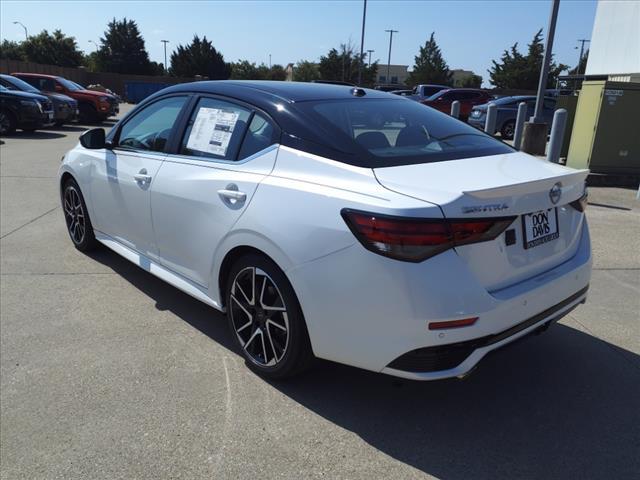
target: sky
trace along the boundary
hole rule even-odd
[[[316,61],[330,49],[350,40],[359,50],[364,0],[305,1],[301,0],[277,1],[108,1],[20,1],[0,0],[0,39],[24,40],[24,30],[12,21],[20,21],[26,26],[30,35],[46,30],[60,29],[66,34],[75,37],[80,49],[89,52],[95,48],[90,40],[98,43],[110,19],[126,17],[137,21],[152,60],[164,62],[163,40],[169,40],[167,54],[178,45],[189,43],[194,34],[205,35],[224,56],[226,61],[247,60],[258,63],[278,63],[284,65],[302,60]],[[446,61],[451,69],[460,68],[473,71],[484,78],[486,87],[492,59],[499,59],[503,51],[517,41],[523,51],[539,28],[546,32],[551,6],[551,0],[437,1],[368,0],[364,48],[373,50],[372,59],[387,64],[389,41],[388,29],[399,30],[393,37],[391,64],[413,65],[414,57],[433,31]],[[574,67],[579,57],[578,39],[591,37],[597,0],[561,0],[553,50],[556,60]]]

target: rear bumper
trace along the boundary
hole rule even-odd
[[[388,259],[365,250],[359,243],[317,260],[289,269],[286,273],[295,289],[306,319],[314,354],[318,357],[374,371],[415,380],[430,380],[464,376],[489,352],[505,345],[563,316],[584,300],[591,275],[591,251],[588,227],[584,221],[578,247],[572,258],[542,273],[499,290],[488,292],[471,272],[463,259],[454,251],[444,252],[422,263],[412,264]],[[444,330],[428,330],[429,322],[461,319],[471,317],[480,317],[473,326]],[[417,350],[434,358],[432,364],[410,364],[410,353]]]
[[[453,377],[462,377],[469,373],[487,353],[505,346],[550,324],[561,319],[578,305],[585,302],[588,290],[587,286],[556,305],[510,328],[499,333],[459,343],[418,349],[407,353],[391,362],[382,372],[396,376],[419,380],[432,380]]]

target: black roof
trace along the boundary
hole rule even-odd
[[[220,80],[218,81],[202,81],[180,84],[164,89],[163,93],[184,91],[220,94],[251,101],[260,96],[278,97],[281,101],[294,102],[347,98],[353,97],[353,86],[322,83],[248,80]],[[367,97],[380,98],[389,98],[385,93],[371,89],[364,89]]]

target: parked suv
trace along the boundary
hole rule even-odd
[[[119,113],[119,108],[117,100],[111,95],[101,92],[88,90],[76,83],[62,77],[56,76],[32,73],[13,73],[12,75],[25,81],[45,93],[62,93],[76,100],[78,103],[80,119],[86,121],[101,121],[106,119]]]
[[[524,101],[527,105],[527,113],[525,118],[529,118],[534,113],[536,98],[535,96],[509,96],[490,101],[497,105],[496,129],[493,133],[501,132],[500,133],[503,140],[509,140],[513,139],[517,115],[518,105]],[[470,115],[468,121],[470,125],[483,130],[486,122],[486,116],[488,104],[485,104],[473,107]],[[546,124],[550,127],[553,117],[556,105],[556,98],[545,97],[543,102],[542,115]]]
[[[451,104],[456,100],[460,102],[460,110],[459,119],[466,121],[469,116],[471,111],[474,106],[483,104],[489,102],[493,97],[486,91],[478,89],[464,89],[451,89],[441,90],[427,99],[421,102],[446,114],[450,114],[451,108]]]
[[[10,90],[20,91],[37,94],[44,95],[52,102],[54,111],[54,121],[56,126],[61,126],[66,123],[69,123],[77,119],[79,113],[77,101],[65,95],[56,93],[44,93],[39,90],[28,83],[13,76],[0,74],[0,84]]]
[[[10,90],[0,85],[0,134],[4,135],[13,133],[18,128],[27,132],[31,132],[39,128],[49,126],[53,124],[54,113],[51,101],[46,97],[42,95],[25,92]]]

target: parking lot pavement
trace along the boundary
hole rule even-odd
[[[320,361],[310,374],[289,383],[269,383],[250,373],[233,349],[223,316],[104,249],[88,257],[76,251],[68,240],[58,199],[55,176],[62,154],[76,142],[82,126],[26,135],[16,134],[0,147],[1,204],[0,277],[0,477],[4,479],[175,478],[289,478],[400,479],[434,477],[450,479],[485,478],[637,478],[640,465],[640,204],[631,190],[592,188],[588,213],[593,239],[594,269],[589,300],[547,332],[490,355],[468,379],[425,383],[409,382]]]

